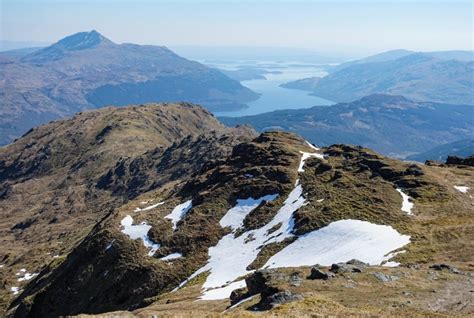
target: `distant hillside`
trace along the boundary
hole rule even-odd
[[[439,146],[433,148],[425,152],[414,155],[409,156],[405,159],[423,162],[427,160],[446,161],[448,156],[455,156],[465,158],[474,154],[474,139],[466,139],[464,140],[456,141],[451,143],[443,144]]]
[[[260,131],[276,129],[296,132],[317,145],[324,146],[339,143],[355,144],[369,147],[385,154],[402,158],[409,155],[429,150],[435,146],[467,138],[472,138],[474,131],[474,107],[468,106],[412,101],[400,96],[380,95],[372,95],[350,103],[341,103],[330,107],[318,106],[307,109],[278,111],[251,116],[234,118],[224,117],[219,120],[229,125],[248,123]]]
[[[407,51],[392,51],[365,59],[342,64],[331,70],[329,75],[318,80],[308,87],[307,82],[301,80],[284,84],[281,87],[309,90],[315,95],[331,100],[342,102],[349,102],[371,94],[378,93],[397,95],[402,95],[414,100],[458,104],[474,104],[474,60],[468,58],[474,55],[470,52],[451,52],[411,53]]]
[[[428,56],[440,59],[449,60],[470,61],[474,61],[474,51],[465,51],[459,50],[445,51],[419,52],[401,49],[397,49],[384,52],[360,59],[343,63],[328,69],[329,72],[333,73],[337,71],[352,65],[368,63],[392,61],[409,55],[417,53],[421,53]]]
[[[0,97],[2,104],[0,111],[0,145],[7,143],[18,137],[32,127],[79,111],[111,105],[122,105],[164,101],[189,101],[199,103],[211,110],[233,110],[245,107],[246,102],[256,99],[258,95],[222,73],[198,63],[182,58],[165,47],[145,45],[125,44],[116,44],[95,31],[78,33],[65,38],[50,46],[25,54],[0,54],[0,63],[2,70],[0,74]]]

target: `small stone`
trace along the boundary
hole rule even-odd
[[[460,274],[461,272],[456,268],[448,264],[444,264],[442,263],[440,264],[433,264],[433,265],[429,267],[432,268],[436,270],[440,271],[444,269],[446,269],[450,271],[455,274]]]
[[[363,270],[367,265],[364,263],[360,262],[356,267],[354,264],[346,263],[342,263],[332,264],[330,271],[334,273],[345,273],[349,272],[358,273],[362,272]],[[358,260],[353,260],[356,261]]]
[[[274,307],[278,305],[290,302],[296,301],[303,300],[303,296],[300,294],[292,293],[291,291],[285,290],[284,291],[276,293],[268,297],[266,301],[269,303],[271,307]]]
[[[295,272],[290,275],[290,279],[289,279],[291,287],[292,286],[300,286],[303,280],[299,272]]]
[[[399,277],[397,276],[386,275],[386,274],[380,272],[376,272],[372,274],[379,280],[383,282],[389,282],[394,281],[399,279]]]
[[[310,273],[309,279],[319,279],[326,280],[330,278],[329,274],[325,272],[324,272],[318,268],[317,267],[313,267],[311,270],[311,275]]]

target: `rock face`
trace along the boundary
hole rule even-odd
[[[451,165],[462,165],[474,167],[474,155],[472,155],[466,158],[462,158],[454,156],[448,156],[446,160],[446,164]]]
[[[21,57],[17,57],[0,60],[2,71],[0,75],[0,97],[2,104],[0,111],[0,145],[4,145],[19,137],[32,127],[68,116],[80,111],[112,105],[118,106],[156,102],[188,101],[202,104],[209,109],[222,111],[243,108],[246,102],[256,99],[258,95],[220,72],[195,62],[187,60],[177,55],[165,47],[147,45],[143,46],[132,44],[116,44],[95,31],[71,35],[50,46]]]
[[[328,273],[323,271],[317,266],[311,268],[311,273],[309,277],[311,279],[319,279],[326,280],[330,278],[332,273]]]

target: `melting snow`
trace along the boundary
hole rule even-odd
[[[314,150],[319,151],[320,151],[320,148],[319,148],[315,146],[311,143],[309,141],[305,141],[308,146]]]
[[[153,204],[153,205],[143,208],[138,208],[140,207],[135,208],[134,212],[137,212],[150,210],[155,208],[163,204],[164,204],[164,202],[160,202],[156,204]]]
[[[156,251],[160,246],[160,244],[155,243],[149,239],[147,234],[151,227],[145,222],[141,222],[143,223],[137,225],[133,225],[133,218],[129,215],[122,219],[121,224],[123,228],[121,232],[129,236],[131,240],[141,239],[146,247],[150,249],[148,253],[149,256],[153,256]]]
[[[247,199],[238,199],[236,205],[228,211],[220,221],[220,225],[223,227],[230,227],[234,230],[242,226],[245,218],[251,211],[260,205],[262,201],[273,201],[279,194],[273,194],[271,195],[267,195],[258,199],[249,198]]]
[[[172,221],[174,231],[177,227],[177,223],[181,220],[182,220],[192,207],[192,200],[189,200],[175,207],[170,214],[166,215],[165,218],[169,219]]]
[[[18,280],[19,282],[24,281],[30,280],[31,279],[38,275],[38,273],[34,273],[32,274],[25,271],[24,273],[23,271],[23,277],[18,278]],[[17,276],[21,275],[21,273],[16,273]]]
[[[217,288],[205,291],[201,297],[199,298],[202,300],[217,300],[229,298],[229,297],[233,290],[241,288],[246,287],[246,285],[245,280],[239,280],[241,281],[234,282],[224,287]]]
[[[455,189],[462,193],[467,193],[467,192],[470,188],[466,186],[454,186]]]
[[[312,153],[304,152],[300,151],[300,152],[302,155],[298,169],[298,172],[304,172],[304,167],[303,169],[306,160],[309,158],[314,157],[324,160],[324,156],[322,154],[316,153]]]
[[[248,178],[252,178],[255,176],[251,174],[245,174],[244,176]]]
[[[396,190],[399,192],[402,197],[403,201],[401,210],[409,215],[412,215],[412,209],[414,205],[411,201],[411,198],[407,195],[404,193],[403,193],[401,189],[397,188]]]
[[[279,242],[293,236],[292,232],[294,225],[293,213],[306,204],[306,200],[303,196],[302,186],[296,181],[295,187],[290,193],[282,206],[272,220],[261,228],[245,232],[239,236],[235,236],[235,230],[241,226],[243,221],[248,214],[259,205],[261,201],[276,198],[276,194],[256,199],[251,198],[237,201],[237,205],[228,210],[219,223],[224,227],[231,227],[234,231],[220,239],[217,245],[209,248],[209,259],[207,264],[195,272],[185,281],[180,284],[175,290],[184,285],[188,281],[202,273],[210,272],[202,287],[203,291],[202,300],[221,299],[227,298],[233,290],[245,286],[244,280],[234,282],[237,278],[253,272],[246,269],[256,258],[262,247],[271,243]],[[276,267],[313,265],[317,263],[327,265],[356,258],[371,264],[380,264],[387,260],[387,254],[409,243],[410,237],[399,233],[390,226],[373,224],[369,222],[354,220],[340,220],[332,223],[325,227],[298,237],[295,241],[270,258],[264,267]],[[323,154],[302,152],[302,157],[297,171],[302,173],[306,158],[315,157],[324,160]]]
[[[181,253],[173,253],[171,254],[170,254],[164,257],[160,258],[161,260],[166,261],[172,260],[183,257]]]
[[[345,262],[355,258],[373,265],[378,265],[385,261],[386,254],[409,243],[410,237],[399,233],[390,226],[373,224],[369,222],[349,219],[332,222],[327,226],[298,237],[298,239],[270,258],[264,266],[273,268],[278,267],[285,267],[310,265],[319,264],[326,266],[340,262]]]
[[[300,208],[306,202],[302,195],[302,187],[299,185],[295,187],[273,219],[266,225],[259,229],[248,231],[236,238],[234,232],[225,236],[220,240],[216,246],[209,248],[209,261],[205,266],[195,272],[188,280],[206,271],[210,271],[206,281],[203,285],[204,289],[220,287],[233,281],[237,278],[252,272],[245,268],[256,259],[261,246],[274,242],[280,242],[286,238],[292,236],[291,232],[294,222],[292,216],[294,211]],[[223,218],[225,220],[232,219],[226,215],[238,210],[231,208]],[[278,225],[281,226],[269,235],[269,230]],[[235,219],[240,221],[241,217]],[[257,200],[263,200],[264,197]]]
[[[20,292],[20,288],[18,287],[11,287],[10,289],[13,294],[15,295],[19,293]]]

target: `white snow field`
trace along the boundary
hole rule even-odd
[[[181,220],[182,220],[192,207],[192,200],[189,200],[185,202],[176,206],[172,211],[172,212],[165,216],[166,219],[170,219],[173,225],[173,229],[176,230],[177,226],[177,223]]]
[[[260,250],[259,247],[274,242],[280,242],[286,238],[292,236],[291,231],[293,227],[293,223],[292,214],[304,204],[305,200],[302,196],[302,188],[299,184],[289,195],[283,205],[272,220],[267,224],[261,228],[244,232],[241,236],[235,237],[235,233],[231,233],[223,237],[216,246],[209,248],[209,260],[207,264],[198,270],[187,279],[189,280],[204,272],[209,271],[209,275],[203,285],[203,289],[207,290],[218,287],[221,287],[232,282],[237,278],[252,272],[245,268],[254,261]],[[240,224],[243,219],[240,214],[237,218],[226,215],[236,213],[239,203],[235,207],[231,208],[221,220],[234,220],[225,222],[224,224]],[[270,196],[265,196],[255,200],[254,209],[262,201]],[[270,234],[268,232],[270,229],[278,224],[282,224],[277,230]],[[229,296],[230,292],[226,295],[222,297],[225,298]],[[250,213],[252,209],[250,209],[245,212]],[[248,200],[243,200],[239,202],[245,202]],[[269,197],[276,197],[274,194]]]
[[[309,266],[316,264],[328,266],[334,263],[345,262],[353,259],[357,259],[372,265],[380,265],[385,259],[386,254],[409,243],[410,237],[399,233],[390,226],[373,224],[365,221],[347,219],[333,222],[327,226],[298,237],[298,239],[271,257],[263,267],[267,267],[274,268],[278,267]]]
[[[195,272],[185,281],[180,284],[175,290],[182,286],[191,279],[204,272],[210,272],[202,287],[203,291],[202,300],[219,299],[226,299],[233,290],[244,286],[244,282],[234,280],[252,272],[246,269],[256,258],[262,247],[271,243],[280,242],[287,238],[295,236],[292,233],[294,225],[293,213],[306,204],[302,187],[297,180],[295,186],[277,213],[269,223],[258,229],[247,231],[236,237],[236,230],[241,227],[246,216],[264,200],[277,198],[276,194],[268,195],[258,199],[251,198],[237,201],[236,205],[228,211],[220,221],[221,226],[231,228],[233,232],[221,238],[217,245],[209,248],[209,259],[207,264]],[[315,264],[328,265],[335,263],[348,261],[355,258],[368,263],[376,265],[386,262],[395,254],[391,252],[402,247],[410,242],[410,237],[399,233],[390,226],[373,224],[369,222],[349,219],[332,222],[327,226],[298,237],[295,241],[273,256],[268,260],[264,267],[310,266]],[[303,173],[305,160],[310,157],[324,158],[322,154],[301,152],[302,156],[298,171]],[[386,266],[397,266],[396,262],[387,262]]]
[[[454,186],[455,189],[462,193],[467,193],[467,192],[470,188],[466,186]]]
[[[414,205],[411,201],[411,197],[410,197],[404,193],[403,193],[401,189],[397,188],[397,192],[399,192],[402,197],[402,205],[401,210],[409,215],[412,215],[412,209]]]
[[[137,225],[133,225],[133,218],[129,215],[128,215],[122,219],[121,224],[123,228],[122,228],[121,232],[127,235],[131,240],[141,239],[145,247],[149,248],[148,256],[153,256],[160,246],[160,244],[155,243],[151,241],[147,234],[151,227],[151,225],[148,225],[145,221]]]
[[[241,280],[236,282],[235,282],[223,287],[207,290],[200,296],[201,301],[202,300],[216,300],[225,299],[229,297],[233,290],[241,288],[246,287],[246,285],[245,280]]]
[[[220,221],[220,225],[223,227],[231,227],[232,230],[235,230],[242,226],[244,221],[245,217],[263,201],[273,201],[279,194],[273,194],[271,195],[267,195],[258,199],[249,198],[247,199],[238,199],[236,205],[228,211],[224,217]]]

